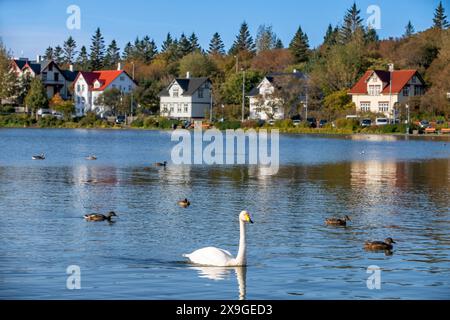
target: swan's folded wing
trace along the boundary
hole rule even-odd
[[[190,262],[201,265],[212,266],[226,266],[230,260],[234,259],[230,252],[225,250],[213,247],[207,247],[205,248],[199,249],[189,254],[184,254],[183,256],[189,258]]]

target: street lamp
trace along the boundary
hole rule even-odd
[[[133,111],[134,97],[134,93],[133,91],[130,93],[131,95],[130,99],[131,103],[131,117],[133,117]],[[134,83],[135,77],[135,65],[133,60],[132,63],[132,77]]]
[[[406,133],[409,134],[409,130],[410,118],[410,111],[409,106],[410,105],[406,104],[407,116],[407,124]]]
[[[242,69],[243,73],[243,77],[242,92],[242,122],[244,122],[245,106],[245,71],[246,70]]]

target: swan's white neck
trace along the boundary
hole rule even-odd
[[[245,223],[241,220],[239,218],[240,224],[240,237],[238,253],[235,260],[237,266],[245,266],[247,261],[246,260],[246,227]]]

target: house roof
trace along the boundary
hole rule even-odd
[[[101,71],[96,71],[88,72],[80,71],[74,81],[76,81],[81,74],[89,86],[89,91],[102,91],[112,83],[118,76],[122,74],[126,74],[126,72],[122,70],[103,70]],[[98,88],[94,88],[94,83],[97,79],[100,83],[102,85]]]
[[[36,75],[40,74],[41,68],[41,63],[38,63],[34,61],[32,61],[21,59],[14,59],[15,64],[18,66],[20,70],[23,70],[27,65]]]
[[[160,92],[159,96],[169,96],[169,90],[171,86],[172,86],[174,82],[177,82],[180,87],[182,88],[183,92],[182,96],[189,96],[193,95],[196,90],[204,83],[211,80],[208,79],[210,78],[204,77],[200,77],[196,78],[176,78],[168,87],[164,89]]]
[[[375,73],[379,77],[383,84],[382,94],[389,94],[390,92],[394,94],[400,93],[403,88],[413,76],[417,76],[423,84],[423,80],[418,73],[417,70],[396,70],[392,72],[392,87],[390,81],[391,76],[389,71],[379,70],[369,70],[365,72],[365,73],[353,87],[349,92],[349,94],[368,94],[367,89],[367,83],[371,76]]]
[[[78,74],[78,71],[62,70],[62,73],[66,80],[72,82],[75,80]]]
[[[66,80],[70,81],[74,81],[79,71],[61,70],[57,63],[52,60],[45,60],[40,62],[30,61],[26,59],[14,59],[14,62],[21,71],[26,66],[30,67],[36,75],[40,75],[41,71],[48,67],[52,62],[56,68],[60,71]]]
[[[276,73],[271,73],[267,74],[261,82],[256,87],[252,88],[248,94],[245,96],[251,97],[259,95],[259,89],[261,85],[263,80],[266,79],[272,84],[278,79],[285,77],[291,77],[296,78],[300,80],[304,80],[308,78],[307,77],[304,73],[299,72],[295,72],[285,73],[278,72]]]

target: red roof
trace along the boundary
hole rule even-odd
[[[382,94],[389,94],[390,91],[394,94],[400,93],[403,88],[414,75],[417,75],[420,80],[418,80],[423,82],[417,72],[417,70],[394,70],[390,76],[390,71],[376,70],[369,70],[365,72],[365,73],[349,92],[349,94],[368,94],[367,89],[367,82],[374,73],[379,77],[383,83],[384,87],[383,86]],[[390,80],[392,74],[392,87],[390,90]]]
[[[104,70],[102,71],[80,72],[74,82],[75,83],[80,75],[81,74],[87,83],[90,91],[103,91],[107,87],[120,75],[125,72],[122,70]],[[94,88],[94,83],[97,79],[101,84],[99,88]]]

